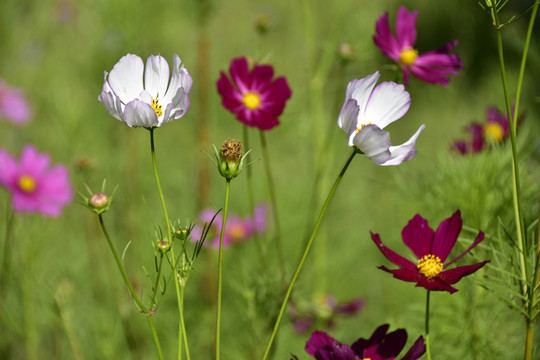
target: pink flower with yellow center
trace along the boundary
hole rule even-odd
[[[61,213],[63,208],[71,202],[73,195],[73,191],[70,182],[68,169],[62,165],[50,166],[50,157],[46,154],[40,153],[31,145],[26,145],[22,151],[19,161],[4,150],[0,150],[0,185],[4,187],[10,192],[13,209],[18,213],[40,213],[45,216],[58,217]]]
[[[0,79],[0,119],[6,119],[17,125],[22,125],[28,122],[32,116],[32,111],[30,106],[20,89],[9,87],[5,82]]]
[[[439,49],[421,54],[414,47],[417,35],[416,30],[416,20],[418,15],[418,11],[408,12],[404,6],[401,6],[398,11],[396,21],[396,37],[392,32],[389,24],[388,13],[386,13],[379,18],[376,23],[376,33],[374,36],[374,42],[382,51],[387,56],[396,62],[401,68],[403,72],[403,83],[408,86],[410,72],[419,79],[429,83],[437,83],[446,86],[450,80],[449,75],[458,75],[460,69],[464,68],[462,60],[455,54],[449,54],[450,50],[458,44],[457,39],[451,42]]]
[[[279,124],[279,117],[282,113],[285,107],[286,101],[290,98],[292,93],[285,77],[279,77],[274,80],[274,70],[272,66],[255,64],[251,70],[246,57],[232,59],[229,69],[229,77],[225,72],[221,72],[220,78],[217,82],[217,89],[222,99],[222,106],[234,114],[239,121],[251,127],[256,127],[262,130],[269,130]]]
[[[391,250],[382,243],[378,234],[371,233],[372,239],[387,259],[399,266],[399,269],[391,270],[382,265],[378,268],[393,274],[395,278],[405,281],[416,282],[416,287],[423,287],[429,290],[454,292],[459,291],[451,286],[459,281],[464,277],[473,273],[485,265],[490,260],[479,263],[448,269],[448,266],[460,259],[480,243],[484,238],[484,233],[480,232],[471,246],[453,260],[446,262],[457,241],[462,228],[462,221],[459,209],[452,216],[441,223],[435,233],[429,226],[427,221],[417,214],[402,230],[402,237],[405,244],[414,254],[418,263],[414,263]]]

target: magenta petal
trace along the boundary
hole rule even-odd
[[[430,228],[427,220],[423,218],[417,213],[402,230],[402,238],[405,244],[415,255],[419,259],[431,253],[432,241],[433,241],[434,231]]]
[[[374,234],[370,232],[372,240],[373,240],[385,257],[393,263],[397,265],[402,268],[412,271],[417,272],[417,266],[413,263],[385,246],[380,239],[380,237],[378,234]]]
[[[274,71],[272,66],[268,65],[255,65],[252,70],[250,74],[250,80],[249,87],[250,91],[258,93],[262,93],[264,89],[271,81],[274,75]]]
[[[393,270],[389,269],[384,266],[379,266],[378,268],[382,270],[390,273],[393,274],[394,278],[404,281],[411,282],[418,282],[420,281],[425,277],[419,273],[415,270],[405,269],[402,268]]]
[[[462,228],[462,223],[461,214],[458,209],[450,218],[446,219],[439,225],[433,239],[432,248],[430,253],[440,258],[441,262],[445,262],[455,245]]]
[[[425,343],[424,342],[424,337],[420,336],[406,354],[401,360],[416,360],[421,358],[422,356],[426,351]]]
[[[339,313],[344,314],[351,315],[356,313],[361,310],[365,305],[365,300],[361,298],[358,298],[344,304],[340,304],[335,306],[335,311]]]
[[[398,63],[401,49],[389,26],[388,13],[386,13],[379,17],[376,23],[376,32],[373,39],[375,44],[379,47],[384,54],[389,57]]]
[[[396,19],[396,30],[397,40],[399,45],[401,49],[408,47],[414,47],[416,40],[416,22],[418,14],[418,11],[408,12],[404,6],[401,6],[398,11]]]
[[[438,277],[431,278],[423,277],[419,280],[415,287],[423,287],[428,290],[437,291],[447,291],[451,293],[451,294],[457,292],[458,290],[452,287],[448,284]]]
[[[321,331],[316,331],[312,333],[310,338],[307,342],[305,348],[306,352],[311,355],[314,356],[318,349],[324,346],[331,346],[338,341],[327,334]]]
[[[456,283],[461,280],[464,276],[470,275],[485,265],[489,260],[479,263],[471,265],[467,265],[458,267],[443,271],[436,276],[446,283],[451,285]]]
[[[359,339],[351,346],[353,350],[357,355],[362,356],[364,355],[364,351],[374,345],[379,344],[382,342],[388,330],[389,326],[387,323],[378,327],[371,336],[368,340],[361,338]]]
[[[236,85],[240,92],[244,93],[249,91],[249,71],[247,59],[244,57],[233,59],[230,65],[229,71],[233,81]]]

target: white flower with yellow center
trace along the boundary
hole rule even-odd
[[[143,61],[138,55],[127,54],[118,61],[109,74],[105,71],[103,89],[98,99],[105,107],[110,115],[124,122],[131,127],[142,127],[149,128],[162,126],[172,120],[178,119],[185,115],[189,107],[189,100],[188,95],[192,87],[192,78],[177,55],[173,55],[173,64],[172,75],[169,74],[169,67],[165,59],[159,55],[152,55],[148,57],[145,68]]]
[[[383,130],[386,126],[402,117],[409,109],[411,100],[409,94],[405,89],[403,85],[392,82],[383,82],[375,87],[380,76],[379,71],[359,80],[352,80],[347,87],[345,101],[338,118],[338,126],[346,132],[349,146],[355,146],[376,164],[381,166],[398,165],[407,160],[413,159],[417,152],[415,145],[416,140],[426,126],[422,124],[415,134],[406,142],[398,146],[391,146],[389,133]]]

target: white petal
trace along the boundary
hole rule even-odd
[[[142,101],[137,100],[133,100],[126,105],[123,116],[123,121],[131,127],[144,127],[148,128],[152,127],[159,126],[157,116],[153,108],[148,104]]]
[[[338,126],[342,129],[348,134],[354,129],[356,132],[357,125],[357,121],[359,109],[357,103],[357,101],[353,99],[349,99],[349,100],[345,102],[342,108],[338,117]]]
[[[151,95],[155,99],[161,99],[165,96],[167,89],[167,85],[169,81],[169,67],[167,61],[160,55],[156,56],[152,55],[148,57],[146,64],[144,82],[145,80],[144,87]]]
[[[379,128],[375,125],[368,125],[363,127],[360,131],[353,139],[353,144],[359,149],[376,164],[380,165],[386,162],[391,157],[390,147],[391,145],[389,133]]]
[[[409,160],[415,157],[417,153],[415,146],[416,141],[420,134],[425,128],[425,124],[423,124],[411,138],[406,142],[401,145],[397,146],[390,146],[391,157],[387,161],[379,165],[385,166],[394,165],[398,165],[405,161]]]
[[[173,59],[173,70],[170,83],[167,92],[163,97],[163,103],[166,104],[171,103],[173,98],[178,92],[178,88],[183,88],[186,95],[190,92],[193,84],[192,79],[189,73],[185,67],[181,64],[181,60],[178,55],[174,54]]]
[[[346,93],[346,98],[351,98],[356,100],[358,104],[360,111],[360,116],[362,117],[364,113],[369,99],[378,80],[380,76],[378,71],[359,80],[354,80],[349,83]]]
[[[371,123],[376,125],[382,129],[389,124],[402,117],[408,110],[410,106],[411,100],[409,93],[405,89],[403,85],[392,82],[383,82],[374,89],[369,100],[364,116],[359,121],[367,123]]]
[[[109,84],[114,93],[119,97],[122,103],[126,104],[136,98],[143,89],[143,75],[144,65],[142,59],[136,55],[131,54],[127,54],[116,63],[109,75]]]
[[[114,95],[108,83],[107,78],[107,72],[104,72],[104,83],[103,88],[101,93],[98,97],[98,99],[104,106],[108,111],[110,115],[120,120],[122,119],[122,110],[119,98]]]

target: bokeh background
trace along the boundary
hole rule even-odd
[[[155,227],[161,225],[162,214],[151,166],[148,130],[131,128],[109,116],[97,99],[103,84],[103,77],[126,52],[143,57],[159,53],[171,63],[176,52],[195,80],[188,115],[155,131],[158,163],[170,215],[184,223],[195,221],[203,207],[222,208],[224,184],[205,153],[228,138],[243,139],[242,125],[222,107],[214,84],[233,58],[245,55],[274,66],[277,75],[286,76],[294,93],[281,118],[281,125],[267,133],[288,275],[294,271],[313,217],[350,151],[336,122],[348,81],[380,70],[384,80],[401,80],[395,67],[372,42],[376,19],[388,10],[392,26],[399,6],[419,10],[417,48],[422,53],[458,39],[456,50],[466,67],[446,88],[411,80],[412,105],[405,118],[389,127],[395,145],[404,141],[423,123],[427,125],[417,144],[418,157],[396,168],[378,167],[366,159],[357,156],[341,184],[293,296],[295,303],[314,303],[323,294],[331,294],[343,301],[361,296],[367,301],[363,310],[351,317],[336,317],[332,335],[346,344],[370,335],[377,326],[388,322],[392,329],[407,328],[410,344],[423,332],[425,291],[395,279],[375,267],[387,263],[369,238],[369,231],[380,233],[386,245],[403,252],[400,230],[417,212],[429,220],[432,228],[459,208],[470,231],[463,234],[465,240],[475,238],[478,228],[495,235],[502,224],[511,227],[510,150],[508,143],[486,154],[464,157],[449,152],[453,140],[466,137],[464,127],[473,120],[484,122],[487,105],[504,106],[494,31],[488,15],[475,1],[431,2],[409,1],[289,1],[201,0],[195,1],[3,0],[0,6],[0,77],[13,86],[23,89],[33,108],[34,118],[24,127],[0,121],[0,146],[17,155],[28,142],[70,168],[74,188],[83,192],[85,183],[97,191],[105,178],[110,191],[118,184],[115,203],[105,219],[119,250],[131,243],[124,260],[135,285],[143,294],[150,292],[144,269],[153,275]],[[38,216],[18,216],[9,255],[11,268],[1,326],[0,359],[155,359],[154,346],[143,315],[138,314],[126,291],[93,214],[76,201],[56,220]],[[432,297],[432,352],[435,359],[513,359],[521,356],[525,325],[520,315],[508,308],[497,293],[477,283],[489,270],[483,270],[458,284],[458,294],[436,293]],[[279,271],[276,257],[271,217],[267,234],[262,240],[270,260],[262,270],[253,241],[226,249],[222,339],[223,359],[260,359],[273,320],[269,318],[280,301]],[[216,252],[204,250],[186,289],[186,321],[192,359],[212,359],[215,320]],[[528,222],[536,217],[538,197],[538,128],[540,56],[538,37],[533,35],[521,108],[528,114],[519,131]],[[167,359],[175,357],[177,316],[173,287],[170,283],[154,317]],[[515,96],[515,85],[527,24],[526,18],[503,29],[511,95]],[[287,359],[291,353],[307,359],[303,348],[310,334],[296,334],[287,316],[279,332],[273,359]],[[242,216],[250,215],[245,174],[232,182],[231,211]],[[262,160],[252,165],[256,203],[270,203]],[[504,20],[525,10],[533,1],[510,1],[502,15]],[[251,129],[249,146],[256,161],[262,154],[258,133]],[[488,245],[463,259],[463,263],[490,256]],[[343,42],[355,49],[346,59],[337,50]],[[6,206],[0,206],[0,231],[5,230]],[[0,204],[8,204],[8,192],[0,191]]]

